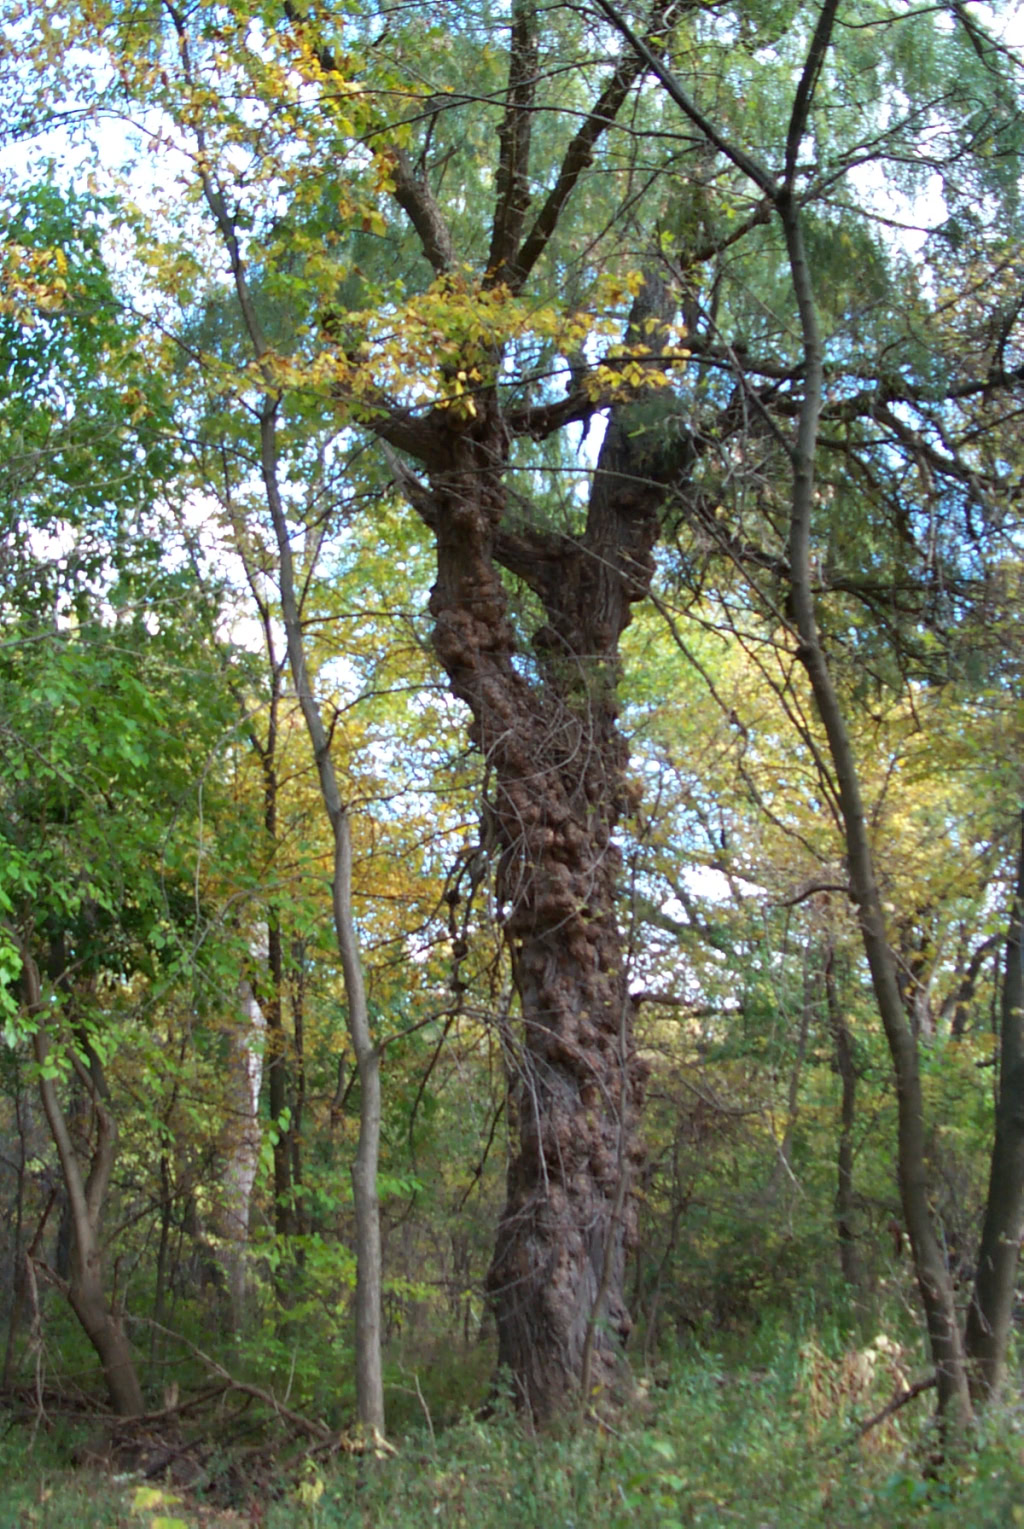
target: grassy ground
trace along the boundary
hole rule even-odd
[[[463,1526],[472,1529],[622,1529],[632,1526],[734,1526],[738,1529],[866,1526],[1005,1529],[1024,1524],[1024,1406],[1012,1404],[985,1421],[970,1445],[937,1469],[927,1467],[936,1442],[927,1425],[932,1400],[927,1393],[857,1441],[857,1425],[883,1404],[906,1373],[903,1353],[885,1341],[831,1355],[812,1340],[779,1349],[762,1363],[751,1353],[739,1364],[702,1352],[681,1359],[674,1373],[657,1375],[631,1411],[601,1425],[532,1438],[511,1418],[464,1422],[442,1429],[422,1420],[394,1437],[399,1453],[386,1459],[347,1456],[266,1473],[273,1490],[236,1475],[233,1506],[204,1499],[203,1492],[74,1469],[67,1464],[74,1441],[69,1432],[37,1433],[33,1442],[23,1425],[8,1426],[0,1442],[0,1529],[37,1525],[45,1529],[200,1529],[242,1529],[361,1529]]]

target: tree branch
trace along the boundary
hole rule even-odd
[[[392,172],[395,198],[409,218],[420,240],[424,255],[435,271],[440,274],[450,269],[455,261],[453,245],[450,232],[426,180],[415,172],[404,149],[398,148],[393,151]]]
[[[496,176],[496,202],[488,262],[488,283],[493,284],[507,279],[506,267],[512,263],[519,243],[529,201],[529,159],[532,128],[532,112],[537,80],[537,44],[536,11],[532,0],[513,0],[508,85],[504,115],[499,131],[499,158]]]
[[[618,114],[632,86],[642,72],[641,61],[633,55],[621,60],[583,124],[568,146],[555,184],[544,203],[506,278],[513,291],[519,290],[543,253],[557,225],[562,212],[582,173],[591,165],[596,144]]]
[[[623,15],[610,0],[595,0],[598,6],[621,36],[626,40],[660,82],[670,97],[709,142],[755,183],[770,200],[774,201],[778,193],[778,188],[774,177],[751,156],[724,137],[683,88],[674,74],[664,63],[650,45],[633,31]]]
[[[806,128],[814,93],[829,46],[839,0],[825,0],[811,43],[794,99],[786,141],[784,178],[787,190],[791,191],[795,177],[797,156]]]

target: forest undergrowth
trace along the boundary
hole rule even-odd
[[[570,1418],[544,1434],[534,1434],[502,1404],[484,1421],[474,1413],[482,1373],[477,1358],[394,1372],[388,1398],[398,1425],[387,1450],[357,1452],[351,1438],[335,1433],[330,1445],[299,1437],[256,1400],[240,1414],[220,1396],[180,1412],[177,1455],[168,1445],[167,1418],[136,1421],[133,1448],[123,1429],[106,1435],[95,1420],[48,1403],[44,1417],[18,1406],[0,1414],[0,1529],[197,1529],[201,1526],[321,1529],[450,1525],[478,1529],[573,1529],[577,1526],[742,1526],[746,1529],[793,1529],[797,1526],[966,1525],[986,1529],[1024,1523],[1024,1408],[1019,1395],[985,1415],[967,1449],[938,1458],[929,1391],[882,1417],[892,1399],[907,1395],[913,1362],[908,1348],[883,1332],[867,1342],[811,1330],[798,1337],[779,1325],[721,1347],[682,1347],[637,1380],[633,1400],[600,1417]],[[168,1460],[161,1470],[158,1439]]]

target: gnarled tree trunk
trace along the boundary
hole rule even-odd
[[[426,483],[393,456],[394,476],[437,540],[437,581],[431,597],[435,648],[456,696],[468,705],[492,792],[483,837],[500,848],[497,889],[522,1015],[522,1040],[509,1048],[510,1102],[516,1146],[488,1284],[499,1330],[499,1360],[513,1375],[518,1402],[544,1420],[589,1376],[598,1385],[612,1379],[618,1345],[630,1328],[621,1282],[631,1220],[625,1185],[637,1154],[634,1132],[643,1074],[634,1049],[624,946],[613,912],[619,857],[612,838],[622,811],[627,750],[617,727],[618,644],[632,602],[647,594],[659,507],[680,451],[650,464],[613,409],[581,536],[562,536],[516,522],[504,483],[514,437],[545,437],[603,407],[574,376],[565,400],[554,401],[544,388],[525,407],[500,388],[500,341],[485,364],[447,362],[452,379],[474,377],[469,406],[414,408],[380,393],[365,421],[380,439],[426,468]],[[541,259],[579,180],[643,71],[641,57],[629,49],[613,61],[589,110],[582,113],[547,193],[532,208],[531,139],[542,67],[536,0],[512,0],[509,10],[509,63],[494,178],[495,202],[480,290],[516,297]],[[475,251],[460,252],[430,186],[429,158],[392,146],[387,170],[395,198],[417,234],[423,255],[443,287],[454,268],[476,265]],[[525,581],[547,616],[528,656],[517,649],[501,568]],[[325,75],[342,67],[311,19],[289,4],[285,12]],[[638,327],[637,313],[664,318],[664,293],[652,282],[633,318],[637,356],[656,353],[661,341]],[[648,20],[652,48],[662,50],[673,0],[654,0]]]
[[[625,405],[613,412],[594,476],[585,531],[574,538],[511,525],[503,483],[508,439],[495,402],[477,401],[477,420],[457,431],[440,419],[447,450],[431,452],[429,487],[404,479],[410,498],[436,535],[438,577],[431,596],[435,647],[455,693],[472,710],[472,734],[492,783],[486,834],[500,849],[496,893],[521,1009],[522,1038],[508,1049],[510,1112],[515,1141],[488,1287],[497,1322],[500,1364],[511,1373],[518,1401],[540,1422],[554,1416],[586,1379],[596,1389],[611,1383],[631,1324],[623,1292],[625,1252],[634,1227],[626,1186],[639,1156],[635,1127],[645,1072],[634,1046],[625,946],[614,911],[621,856],[612,838],[623,810],[627,746],[617,726],[618,645],[632,603],[648,593],[660,504],[679,458],[678,449],[644,461]],[[533,655],[518,653],[500,566],[522,578],[542,601],[547,619],[533,637]],[[632,314],[634,334],[645,316],[666,317],[667,295],[651,277]]]

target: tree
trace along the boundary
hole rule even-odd
[[[832,792],[840,815],[847,856],[851,897],[856,909],[878,1009],[892,1058],[899,1104],[898,1179],[936,1371],[940,1413],[961,1427],[970,1415],[969,1385],[950,1274],[935,1229],[929,1203],[925,1125],[917,1046],[903,1003],[878,882],[856,758],[817,617],[812,544],[820,424],[825,400],[825,348],[805,234],[805,214],[797,191],[801,149],[836,24],[838,5],[827,0],[819,16],[793,100],[781,172],[773,172],[724,136],[680,86],[673,74],[631,31],[621,14],[606,0],[598,0],[603,10],[659,77],[669,96],[704,137],[755,185],[782,226],[802,341],[801,389],[795,436],[787,448],[791,469],[790,513],[784,567],[788,585],[787,616],[795,642],[795,655],[806,673],[827,743]]]
[[[640,432],[652,405],[632,402],[666,380],[668,302],[658,276],[627,273],[636,295],[624,348],[558,406],[544,395],[509,414],[505,399],[528,385],[528,374],[506,388],[500,378],[505,333],[520,334],[525,356],[538,345],[583,345],[592,327],[579,313],[543,322],[539,338],[519,294],[547,246],[581,172],[641,69],[628,57],[611,70],[563,152],[556,191],[528,228],[523,184],[534,100],[535,16],[523,6],[515,22],[490,254],[478,278],[463,282],[454,272],[452,237],[426,181],[415,175],[400,143],[377,156],[436,274],[402,324],[409,334],[407,367],[424,367],[438,398],[419,419],[373,380],[373,362],[349,364],[340,342],[323,353],[336,404],[427,469],[425,485],[396,457],[392,469],[438,543],[438,578],[432,599],[436,648],[456,694],[473,713],[473,737],[493,786],[481,841],[499,852],[498,896],[523,1015],[524,1042],[509,1047],[519,1144],[490,1281],[499,1321],[499,1358],[513,1372],[520,1397],[539,1416],[551,1416],[588,1368],[599,1385],[612,1378],[617,1348],[629,1325],[621,1290],[624,1245],[630,1236],[627,1191],[642,1073],[633,1045],[625,953],[613,913],[618,855],[612,837],[623,806],[624,745],[615,725],[618,638],[651,575],[650,549],[658,528],[645,477],[660,495],[686,445],[651,463]],[[210,167],[210,135],[224,123],[206,118],[197,156],[201,187],[226,248],[264,390],[261,470],[275,522],[293,670],[338,831],[337,896],[344,896],[345,828],[322,723],[318,729],[289,605],[289,546],[277,484],[275,436],[279,394],[306,381],[269,347],[239,241],[240,210],[227,202],[232,177]],[[513,440],[539,441],[619,397],[578,536],[513,523],[505,487]],[[300,56],[329,104],[339,67],[331,51],[293,14],[280,29],[279,46]],[[500,568],[528,585],[544,612],[532,656],[524,668]],[[180,16],[168,11],[178,36],[186,97],[199,89]],[[433,307],[449,332],[440,355],[422,325]],[[278,175],[290,184],[289,144],[277,162]],[[351,140],[351,127],[340,118],[331,136]],[[304,124],[297,117],[287,124],[294,144]],[[235,25],[241,39],[249,20],[240,14]],[[295,257],[290,243],[276,269]],[[368,1067],[374,1049],[359,1049]]]
[[[998,1396],[1004,1382],[1021,1239],[1024,1228],[1024,1133],[1021,1114],[1022,1102],[1021,1050],[1024,1019],[1024,973],[1022,967],[1021,907],[1024,896],[1024,847],[1012,899],[1005,953],[1005,970],[1001,996],[1000,1073],[985,1219],[978,1251],[976,1285],[966,1320],[965,1347],[972,1368],[971,1381],[974,1394],[984,1402]]]
[[[302,667],[281,454],[305,413],[332,412],[352,440],[371,445],[436,545],[432,646],[455,698],[465,707],[485,786],[479,877],[493,856],[496,903],[518,1003],[519,1030],[503,1027],[514,1148],[488,1287],[518,1401],[544,1420],[573,1392],[612,1384],[630,1322],[623,1283],[645,1066],[634,1045],[629,943],[617,917],[623,827],[632,802],[620,716],[621,644],[634,607],[650,593],[659,541],[667,543],[666,574],[716,582],[723,606],[749,580],[747,641],[778,657],[777,695],[798,728],[845,843],[849,881],[901,1098],[901,1188],[946,1411],[967,1411],[964,1372],[949,1280],[928,1207],[917,1054],[884,910],[837,670],[844,651],[890,688],[927,669],[929,638],[960,623],[977,581],[970,526],[976,504],[1005,503],[1011,473],[975,445],[983,421],[1002,438],[1012,427],[1001,402],[1018,381],[1012,304],[979,373],[963,376],[956,325],[980,332],[964,303],[935,347],[919,338],[940,308],[884,244],[850,174],[868,160],[896,181],[906,160],[926,153],[957,212],[981,191],[1011,220],[1019,120],[1016,97],[984,35],[959,13],[952,34],[931,18],[864,11],[887,45],[859,24],[834,47],[835,4],[811,21],[654,4],[634,25],[601,0],[605,19],[514,3],[503,51],[465,25],[457,37],[414,8],[378,33],[374,13],[306,11],[285,5],[79,16],[69,38],[108,52],[117,80],[104,105],[132,98],[158,146],[173,142],[193,201],[153,229],[152,286],[192,293],[206,280],[196,247],[227,266],[246,335],[213,336],[216,367],[260,431],[260,477],[272,515],[294,674],[341,845],[345,802],[331,785],[329,739]],[[704,106],[679,81],[688,69],[708,96]],[[856,293],[842,251],[863,264]],[[604,435],[588,457],[584,433],[594,423]]]
[[[4,643],[0,649],[0,725],[4,741],[0,786],[0,1007],[8,1045],[31,1042],[40,1096],[59,1162],[73,1228],[67,1298],[100,1358],[115,1411],[137,1415],[144,1406],[132,1348],[104,1287],[102,1219],[116,1164],[118,1125],[108,1066],[130,1021],[132,983],[182,977],[208,936],[189,849],[201,860],[207,846],[190,802],[227,725],[210,609],[199,599],[188,575],[166,567],[154,497],[170,463],[161,431],[167,420],[162,384],[140,365],[137,335],[119,312],[100,246],[100,205],[45,190],[28,192],[7,225],[13,244],[30,252],[29,267],[47,276],[0,320],[0,357],[10,385],[1,422],[9,449],[2,502]],[[66,1101],[71,1080],[87,1100],[86,1129],[80,1133]],[[192,617],[194,633],[186,640],[176,626]],[[215,819],[216,792],[210,789],[204,806]]]

